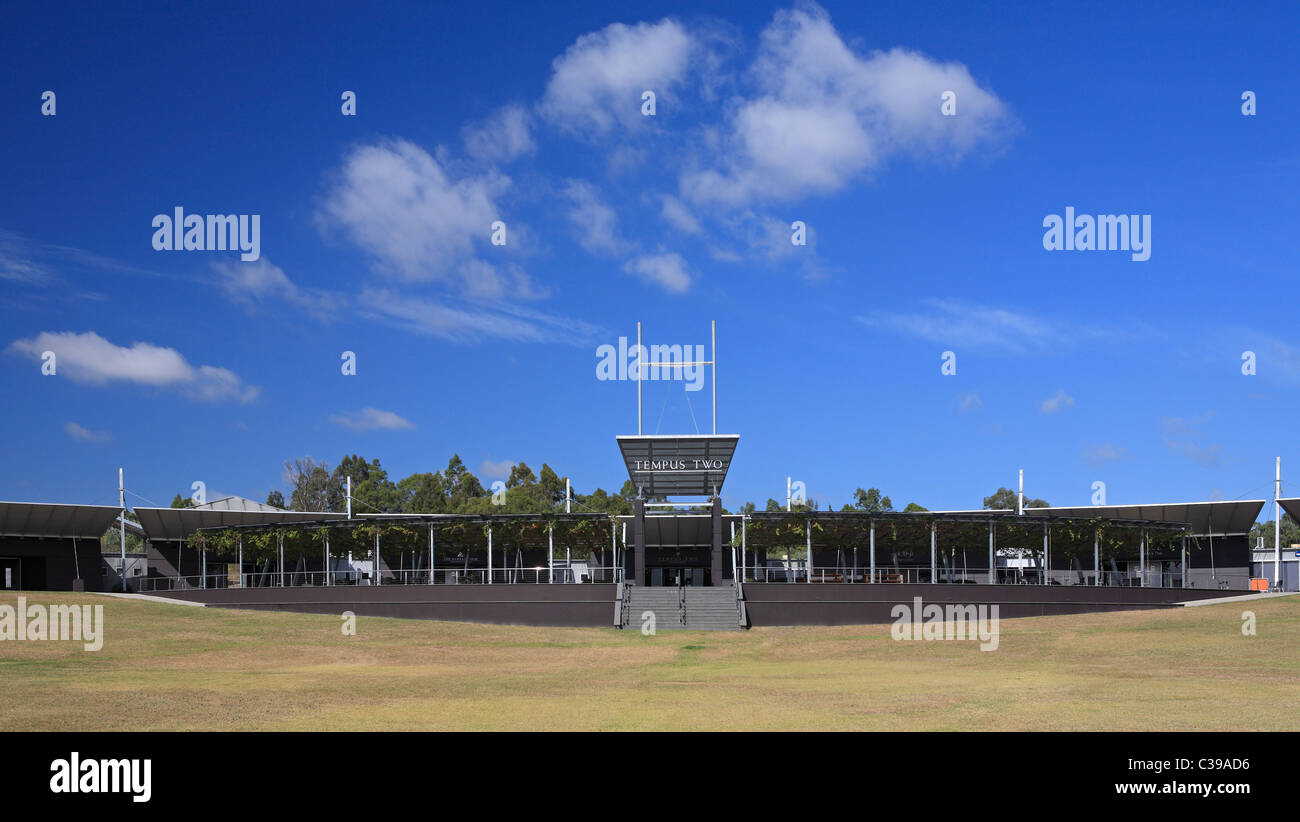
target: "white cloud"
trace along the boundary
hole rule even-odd
[[[1094,446],[1085,450],[1084,458],[1089,464],[1094,466],[1126,459],[1128,458],[1127,448],[1117,447],[1108,442],[1103,444]]]
[[[271,263],[268,258],[263,257],[253,262],[233,262],[229,261],[213,263],[213,269],[220,276],[219,284],[228,297],[238,303],[248,306],[258,304],[269,299],[280,299],[303,308],[319,317],[327,317],[339,303],[338,296],[322,291],[309,291],[301,288],[292,282],[281,268]]]
[[[983,405],[982,401],[978,393],[971,392],[964,395],[960,404],[960,409],[964,412],[973,411],[982,409]]]
[[[683,233],[694,235],[701,233],[702,229],[698,220],[681,201],[670,195],[662,195],[661,200],[661,215],[665,221]]]
[[[522,342],[560,342],[583,346],[596,335],[596,327],[575,319],[547,314],[508,304],[486,305],[471,301],[457,301],[459,307],[446,300],[417,296],[382,288],[366,288],[358,297],[363,316],[384,321],[413,332],[439,337],[460,343],[475,342],[488,337],[507,339]]]
[[[694,202],[739,206],[759,200],[779,201],[838,191],[861,173],[881,166],[888,157],[902,153],[949,162],[959,160],[975,148],[997,143],[1013,126],[1002,101],[979,85],[961,63],[943,63],[901,48],[858,55],[842,40],[825,11],[812,3],[778,13],[762,35],[759,53],[750,71],[756,93],[733,104],[713,162],[704,161],[683,173],[679,182],[683,196]],[[944,91],[956,92],[957,116],[944,116],[939,109]]]
[[[118,346],[93,332],[43,332],[34,338],[15,340],[9,348],[37,359],[47,350],[55,352],[57,373],[79,383],[102,385],[118,381],[175,389],[193,399],[208,401],[236,400],[249,403],[259,395],[260,388],[245,385],[235,373],[227,369],[208,365],[193,366],[177,350],[143,342],[133,342],[130,347]]]
[[[599,31],[582,35],[552,64],[553,72],[540,104],[546,118],[564,130],[576,133],[594,132],[603,134],[619,123],[630,128],[651,119],[641,114],[641,94],[647,90],[654,91],[659,104],[672,97],[674,90],[685,82],[694,44],[693,36],[677,21],[666,19],[658,23],[612,24]]]
[[[374,256],[382,270],[406,281],[422,282],[446,278],[460,264],[474,257],[477,248],[489,241],[491,224],[500,217],[495,201],[510,185],[509,179],[493,172],[454,179],[432,155],[408,141],[397,140],[357,148],[347,155],[321,210],[323,225],[341,228],[348,238]]]
[[[515,462],[508,460],[497,461],[485,460],[480,464],[480,472],[485,479],[491,480],[508,478]]]
[[[661,253],[640,256],[628,262],[625,267],[625,271],[634,274],[651,283],[659,286],[670,293],[679,294],[689,290],[691,279],[684,260],[677,253]]]
[[[1076,400],[1070,396],[1063,390],[1058,389],[1052,396],[1045,400],[1040,405],[1040,412],[1048,414],[1056,413],[1068,407],[1072,407],[1076,406]]]
[[[1018,352],[1042,347],[1057,340],[1060,336],[1051,322],[1034,316],[991,306],[984,306],[948,300],[928,299],[923,302],[925,309],[914,313],[883,311],[855,318],[859,323],[871,328],[882,328],[946,345],[997,348]],[[1076,325],[1071,331],[1081,331]]]
[[[579,242],[585,250],[592,254],[616,255],[630,250],[630,244],[619,235],[617,213],[604,202],[598,190],[586,181],[568,180],[561,193],[572,204],[566,215],[574,228]]]
[[[360,431],[375,430],[410,430],[415,428],[414,424],[393,412],[370,407],[366,407],[359,412],[331,415],[331,421],[349,428]]]
[[[97,431],[93,431],[82,426],[75,422],[70,421],[65,424],[64,429],[67,434],[72,438],[84,441],[96,442],[109,440],[111,437],[107,432]]]
[[[498,109],[482,122],[466,126],[462,131],[466,152],[472,157],[485,162],[505,163],[534,151],[535,147],[530,130],[530,115],[520,105],[507,105]]]

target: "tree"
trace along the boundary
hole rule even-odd
[[[337,483],[327,464],[317,463],[309,456],[285,461],[284,467],[288,482],[292,487],[289,509],[296,511],[324,512],[344,510],[344,493],[341,484]]]
[[[1285,547],[1300,543],[1300,526],[1289,514],[1284,513],[1281,521],[1280,530],[1281,544]],[[1273,549],[1274,539],[1274,521],[1270,520],[1264,523],[1257,523],[1253,526],[1250,537],[1250,543],[1252,547],[1259,543],[1259,539],[1263,537],[1263,545],[1268,549]]]
[[[194,500],[190,497],[184,497],[179,493],[177,493],[171,503],[170,507],[174,509],[186,508],[190,508],[194,507]]]
[[[287,508],[287,506],[282,493],[277,489],[270,492],[265,503],[270,506],[283,509]]]
[[[377,459],[368,462],[356,453],[343,458],[332,474],[332,480],[336,486],[346,488],[346,478],[351,478],[354,513],[397,513],[401,506],[401,500],[397,488],[389,479],[386,471]]]
[[[865,490],[858,488],[854,494],[854,509],[874,513],[886,513],[895,510],[889,497],[882,496],[878,488],[872,488]]]
[[[523,461],[512,465],[510,473],[506,481],[506,488],[508,489],[535,484],[537,481],[535,474]]]
[[[1017,492],[1010,488],[1001,487],[992,495],[983,499],[983,509],[995,510],[999,509],[1008,510],[1017,510]],[[1049,503],[1041,499],[1025,497],[1024,508],[1050,507]]]
[[[543,463],[540,473],[539,486],[544,498],[550,501],[553,509],[564,501],[564,482],[548,464]]]
[[[928,511],[928,509],[914,502],[909,502],[904,509],[904,513],[924,512]]]
[[[447,487],[441,472],[432,473],[424,472],[409,475],[397,484],[397,488],[401,511],[407,513],[447,513]]]

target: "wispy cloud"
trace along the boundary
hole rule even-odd
[[[480,466],[480,472],[484,478],[489,480],[504,479],[508,478],[515,462],[508,460],[495,461],[489,460],[484,460]]]
[[[101,442],[111,439],[111,435],[106,432],[98,431],[93,431],[75,422],[69,421],[64,425],[64,431],[71,437],[78,440],[90,442]]]
[[[415,428],[414,424],[394,412],[378,409],[371,407],[367,407],[358,412],[331,415],[330,420],[335,423],[358,431],[383,430],[411,430]]]
[[[682,294],[689,290],[692,280],[684,260],[679,254],[668,252],[658,254],[644,255],[631,260],[625,267],[626,271],[673,294]]]
[[[1071,396],[1067,394],[1064,390],[1058,389],[1052,396],[1043,401],[1040,405],[1040,412],[1047,414],[1052,414],[1076,405],[1076,400]]]
[[[1086,462],[1092,466],[1096,466],[1128,459],[1127,449],[1123,447],[1116,447],[1108,442],[1099,445],[1095,445],[1085,449],[1083,456]]]

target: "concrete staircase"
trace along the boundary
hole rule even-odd
[[[740,628],[740,612],[733,585],[719,587],[662,587],[630,586],[624,594],[627,598],[622,628],[637,629],[645,622],[644,613],[653,611],[656,630],[686,629],[691,630],[736,630]]]

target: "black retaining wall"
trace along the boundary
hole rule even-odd
[[[357,615],[503,624],[576,627],[613,627],[617,586],[610,584],[556,584],[424,585],[238,588],[160,592],[156,595],[205,603],[213,606],[329,614],[351,611]]]
[[[998,604],[1000,618],[1008,618],[1172,607],[1179,602],[1248,593],[1241,591],[1213,591],[1193,589],[1067,586],[941,584],[749,583],[743,586],[750,626],[837,625],[892,623],[896,618],[889,613],[895,604],[912,605],[914,597],[921,597],[923,604]]]

